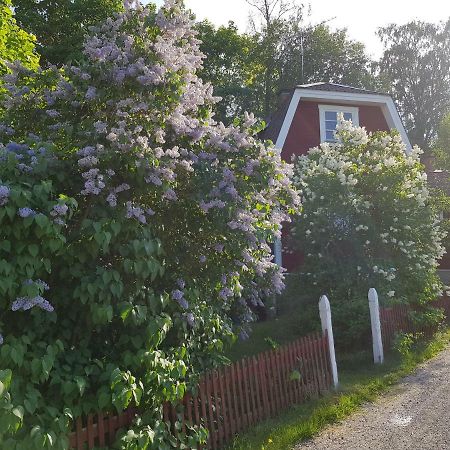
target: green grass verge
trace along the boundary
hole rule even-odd
[[[361,353],[341,361],[340,374],[340,387],[339,391],[301,405],[296,406],[275,418],[266,421],[254,427],[248,432],[237,437],[227,449],[232,450],[290,450],[296,443],[313,437],[328,425],[340,421],[358,409],[362,404],[372,401],[380,394],[404,377],[412,372],[418,365],[434,356],[450,342],[450,330],[438,334],[431,340],[421,344],[405,359],[401,360],[393,355],[388,356],[385,364],[376,366],[368,362],[369,353]]]

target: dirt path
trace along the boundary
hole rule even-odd
[[[339,424],[328,428],[313,440],[297,445],[293,450],[434,450],[450,450],[450,347],[444,352],[418,369],[415,374],[407,377],[397,386],[374,403],[366,405],[358,412]]]

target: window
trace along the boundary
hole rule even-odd
[[[336,142],[334,134],[337,124],[338,113],[342,113],[345,120],[351,120],[355,126],[359,126],[358,107],[349,107],[333,105],[319,105],[320,126],[321,142]]]

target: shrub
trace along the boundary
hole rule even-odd
[[[174,437],[162,419],[162,402],[180,399],[199,372],[219,362],[224,344],[245,331],[245,325],[251,318],[249,304],[258,303],[283,288],[283,273],[273,262],[268,242],[279,233],[281,221],[288,219],[288,212],[297,208],[298,197],[289,180],[290,166],[282,162],[277,151],[253,138],[259,128],[250,114],[226,128],[211,117],[212,86],[203,84],[195,74],[202,61],[191,20],[179,1],[168,0],[159,11],[126,4],[126,11],[92,30],[84,45],[84,58],[79,65],[31,72],[21,67],[6,77],[5,116],[1,127],[0,162],[0,295],[1,303],[0,437],[2,449],[67,448],[67,436],[74,417],[100,410],[120,411],[132,405],[139,406],[139,418],[117,445],[121,448],[133,449],[195,448],[204,435],[197,429]]]
[[[425,313],[428,304],[440,294],[442,286],[436,274],[438,259],[445,253],[441,241],[444,235],[439,226],[437,216],[430,204],[426,178],[419,160],[420,149],[414,148],[409,155],[396,132],[367,134],[363,128],[353,128],[351,123],[342,120],[338,127],[336,144],[325,143],[295,161],[295,182],[303,194],[303,216],[294,225],[293,241],[305,253],[305,263],[301,269],[301,276],[308,290],[317,298],[322,294],[329,294],[335,318],[338,344],[348,346],[362,344],[370,335],[367,294],[369,288],[376,287],[383,304],[395,301],[413,304]]]

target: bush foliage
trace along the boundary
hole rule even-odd
[[[427,309],[427,304],[441,294],[442,286],[436,274],[437,261],[443,254],[442,238],[444,234],[439,225],[438,218],[430,203],[425,174],[419,160],[420,149],[414,148],[409,154],[396,132],[367,134],[363,128],[356,128],[343,119],[338,127],[337,143],[325,143],[296,160],[294,181],[303,194],[303,214],[294,227],[294,241],[305,254],[305,263],[301,268],[301,276],[305,286],[316,300],[322,294],[328,294],[332,305],[338,344],[352,346],[357,342],[364,343],[370,332],[368,315],[367,292],[370,287],[376,288],[384,305],[394,301],[414,304],[423,312],[422,316],[431,320],[435,317]]]
[[[4,116],[0,131],[0,341],[0,447],[9,449],[68,448],[67,436],[74,417],[99,410],[114,411],[137,405],[141,412],[132,429],[125,432],[117,446],[129,449],[193,448],[204,436],[201,430],[188,430],[174,438],[162,420],[162,402],[180,399],[200,371],[215,364],[225,343],[238,333],[245,334],[245,325],[251,318],[250,307],[283,288],[283,273],[273,262],[268,242],[279,233],[280,225],[298,206],[298,197],[289,180],[290,166],[282,162],[277,151],[253,138],[259,128],[250,114],[228,128],[215,122],[210,111],[215,101],[210,84],[205,86],[195,74],[203,61],[190,18],[178,0],[168,0],[160,10],[126,4],[126,10],[92,30],[84,45],[84,57],[80,65],[32,72],[20,66],[5,78]]]

